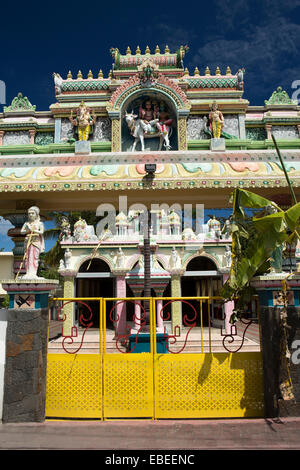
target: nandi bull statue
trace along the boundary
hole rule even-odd
[[[159,137],[159,151],[162,150],[163,144],[167,151],[171,149],[169,138],[172,132],[171,123],[172,125],[172,119],[165,119],[165,112],[160,116],[158,105],[155,105],[153,110],[151,101],[147,100],[145,104],[145,108],[140,107],[139,115],[134,114],[133,110],[129,113],[125,112],[125,118],[131,134],[135,139],[133,144],[132,151],[135,151],[137,142],[140,141],[141,145],[141,150],[145,151],[144,139],[147,138]]]

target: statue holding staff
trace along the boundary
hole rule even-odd
[[[40,211],[38,207],[33,206],[28,209],[28,220],[24,224],[21,230],[21,233],[26,233],[24,245],[24,250],[25,250],[23,259],[20,269],[24,261],[25,265],[26,274],[21,279],[33,279],[38,278],[37,273],[40,253],[44,252],[45,248],[44,237],[44,224],[40,220]]]

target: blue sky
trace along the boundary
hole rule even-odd
[[[235,73],[240,66],[246,68],[244,97],[249,99],[252,105],[261,105],[280,84],[291,95],[291,85],[294,80],[300,79],[300,0],[221,0],[178,2],[161,2],[123,1],[82,3],[71,1],[48,3],[34,1],[28,2],[1,2],[1,52],[0,79],[6,83],[6,100],[8,105],[20,90],[40,110],[47,110],[55,100],[52,72],[58,72],[64,79],[70,69],[75,77],[80,69],[85,77],[91,68],[95,76],[101,67],[106,77],[113,62],[109,52],[110,47],[117,47],[124,54],[128,45],[134,53],[138,44],[143,52],[148,44],[153,52],[157,43],[163,50],[167,43],[172,53],[182,44],[189,44],[190,50],[184,61],[191,73],[197,65],[202,74],[208,64],[213,73],[218,65],[224,73],[228,64]]]
[[[55,98],[52,74],[57,71],[64,79],[70,69],[75,77],[80,69],[85,78],[90,68],[97,75],[100,67],[106,77],[113,63],[109,51],[110,47],[117,47],[124,54],[128,45],[134,53],[138,44],[143,52],[148,44],[153,52],[157,43],[163,51],[166,43],[173,53],[181,45],[187,44],[190,49],[183,63],[192,73],[197,65],[202,74],[208,64],[213,73],[218,65],[223,73],[229,64],[233,73],[243,66],[246,70],[244,98],[248,99],[251,105],[263,105],[277,87],[282,86],[291,97],[293,81],[300,80],[300,0],[221,0],[178,2],[159,2],[125,1],[81,3],[70,1],[47,3],[34,0],[30,2],[1,2],[1,46],[0,79],[6,84],[6,104],[10,104],[19,91],[41,110],[48,110]],[[0,248],[11,249],[13,245],[5,236],[9,227],[0,218]]]

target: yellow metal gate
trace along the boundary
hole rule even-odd
[[[191,298],[164,298],[104,299],[100,298],[64,299],[53,299],[64,303],[58,310],[62,324],[67,320],[63,312],[66,304],[79,302],[87,307],[88,317],[83,312],[78,318],[82,328],[71,326],[69,333],[49,341],[47,372],[46,418],[82,418],[86,419],[135,418],[165,419],[184,418],[262,417],[264,413],[262,360],[259,341],[247,340],[243,332],[248,326],[239,332],[231,331],[227,334],[211,327],[211,313],[218,298],[195,297]],[[97,303],[100,320],[98,329],[94,329],[89,302]],[[178,305],[181,309],[182,325],[172,324],[172,309],[178,312]]]

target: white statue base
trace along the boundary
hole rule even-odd
[[[225,151],[226,149],[225,143],[225,139],[223,138],[212,138],[210,144],[210,150],[213,151]]]
[[[91,145],[90,141],[76,141],[75,144],[75,154],[90,154],[91,152]]]

